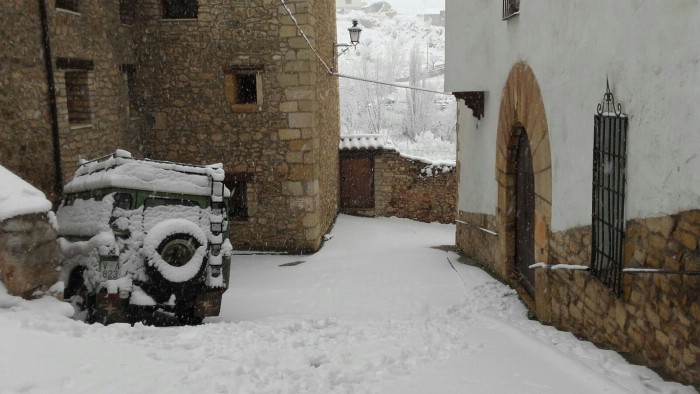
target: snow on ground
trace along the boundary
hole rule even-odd
[[[664,381],[647,368],[630,365],[614,352],[601,350],[568,334],[526,319],[525,310],[514,292],[477,268],[457,263],[458,255],[447,251],[454,238],[454,226],[421,223],[395,218],[366,219],[341,215],[323,249],[313,256],[264,255],[234,255],[231,289],[226,293],[220,317],[208,319],[204,326],[159,328],[136,325],[92,326],[66,318],[64,305],[44,299],[42,307],[0,293],[0,393],[354,393],[692,393],[693,389]]]

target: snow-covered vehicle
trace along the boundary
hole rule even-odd
[[[198,324],[204,317],[219,315],[222,296],[228,286],[232,248],[228,235],[227,205],[230,192],[224,185],[224,172],[221,164],[201,166],[133,158],[129,152],[118,150],[113,154],[80,164],[73,179],[64,188],[65,196],[57,212],[62,259],[60,279],[65,283],[64,298],[72,302],[87,321],[107,323],[147,320],[154,315],[171,316],[184,324]]]

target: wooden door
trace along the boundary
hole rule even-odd
[[[528,267],[535,263],[534,254],[535,242],[534,244],[535,191],[532,157],[529,141],[525,130],[521,130],[520,136],[518,141],[516,175],[516,212],[515,241],[516,245],[515,256],[516,268],[524,287],[530,294],[534,294],[534,270]]]
[[[372,157],[346,157],[341,159],[341,208],[374,208],[374,179],[373,175],[374,169],[374,161]]]

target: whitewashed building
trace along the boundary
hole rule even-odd
[[[585,1],[533,0],[474,1],[446,0],[446,86],[458,99],[458,205],[457,246],[517,288],[539,319],[589,338],[595,342],[637,355],[648,364],[664,370],[680,381],[700,383],[700,331],[696,323],[700,318],[700,110],[700,2],[696,0],[662,2],[651,0]]]

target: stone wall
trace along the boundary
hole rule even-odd
[[[503,234],[493,235],[491,231],[495,228],[496,219],[493,215],[459,212],[456,243],[459,250],[482,264],[520,292],[524,302],[535,311],[539,320],[584,337],[601,346],[623,352],[634,361],[650,366],[672,379],[696,385],[700,384],[700,329],[696,324],[700,317],[700,209],[661,217],[632,220],[627,222],[624,250],[624,268],[646,268],[666,270],[658,273],[622,273],[622,293],[619,297],[597,278],[587,271],[567,269],[536,269],[534,298],[525,293],[513,275],[513,263],[503,258]],[[548,240],[550,265],[567,264],[590,266],[591,256],[591,227],[585,226],[551,234]]]
[[[122,24],[120,17],[118,0],[97,1],[78,1],[78,13],[57,9],[54,1],[47,1],[48,13],[56,89],[63,175],[65,181],[72,179],[79,159],[90,159],[113,152],[118,148],[130,150],[137,155],[141,155],[143,144],[139,130],[132,122],[138,123],[137,119],[131,120],[128,109],[128,89],[120,67],[125,64],[133,64],[135,60],[131,33],[132,27]],[[70,124],[68,116],[67,95],[65,80],[65,72],[74,69],[60,66],[56,60],[60,58],[92,61],[92,69],[87,71],[91,121],[80,125]]]
[[[199,0],[197,19],[163,19],[161,0],[126,2],[136,8],[127,25],[120,19],[120,0],[80,1],[74,11],[56,9],[54,0],[46,1],[53,60],[63,181],[71,179],[80,158],[96,158],[122,147],[137,156],[199,164],[222,162],[227,173],[247,178],[248,220],[234,222],[230,232],[237,247],[245,248],[314,251],[336,216],[338,203],[338,82],[315,56],[284,7],[272,0]],[[41,27],[37,1],[12,0],[0,32],[7,44],[0,51],[0,85],[4,94],[0,98],[4,122],[1,126],[1,162],[49,194],[57,184],[53,169],[52,144],[46,71],[42,59]],[[335,10],[333,0],[288,0],[288,7],[327,65],[333,65],[332,51],[335,35]],[[85,85],[90,104],[88,119],[70,123],[65,72],[86,72]],[[236,105],[233,99],[230,69],[254,70],[258,87],[258,102],[253,105]],[[133,81],[130,96],[127,69]]]
[[[36,291],[45,291],[58,280],[58,247],[56,241],[56,231],[49,223],[46,214],[32,214],[15,217],[0,222],[0,278],[10,294],[30,299]]]
[[[458,249],[468,256],[494,271],[496,270],[496,263],[498,260],[497,235],[495,231],[496,227],[496,219],[495,215],[491,215],[459,211],[456,228],[456,245]]]
[[[284,7],[277,2],[268,0],[230,1],[200,0],[197,19],[166,20],[161,17],[160,0],[141,1],[135,28],[139,68],[138,81],[145,97],[144,116],[153,120],[147,143],[149,155],[159,159],[198,163],[223,162],[226,173],[247,173],[248,220],[231,223],[232,240],[238,248],[308,251],[318,250],[322,234],[328,229],[337,211],[337,169],[337,147],[339,131],[337,109],[337,80],[329,76],[300,33]],[[335,28],[333,1],[299,1],[288,1],[289,8],[313,44],[319,48],[328,48],[326,62],[332,64],[331,51]],[[258,79],[258,103],[244,108],[232,104],[225,88],[227,70],[254,69]]]
[[[51,201],[56,201],[58,197],[54,192],[56,184],[55,169],[53,162],[53,142],[51,130],[50,109],[48,102],[48,90],[47,73],[42,55],[41,19],[37,0],[11,0],[3,3],[2,20],[0,26],[0,92],[0,163],[7,168],[43,191]]]
[[[596,343],[628,354],[637,361],[656,368],[676,380],[697,385],[700,381],[700,328],[696,324],[700,317],[700,261],[698,246],[700,236],[700,210],[696,210],[662,217],[628,221],[625,245],[625,268],[649,268],[666,270],[665,273],[623,273],[622,294],[619,298],[600,281],[585,271],[545,270],[546,275],[538,275],[536,304],[539,318],[556,326],[586,337]],[[568,250],[560,262],[589,265],[584,258],[590,248],[590,227],[555,235]],[[555,252],[560,247],[552,247]]]
[[[457,186],[455,167],[447,166],[441,166],[433,167],[424,161],[407,158],[392,150],[378,150],[367,152],[374,156],[374,193],[375,205],[373,209],[343,209],[345,213],[375,216],[393,216],[428,222],[455,223],[456,214],[456,202]],[[343,155],[352,155],[354,151],[343,151]]]
[[[329,230],[336,218],[339,208],[339,152],[337,148],[340,137],[339,82],[337,77],[329,76],[320,61],[316,63],[318,77],[316,83],[316,97],[319,98],[317,111],[319,118],[318,128],[320,137],[319,177],[320,191],[320,235],[324,234]],[[316,45],[320,48],[333,48],[336,40],[336,10],[334,1],[314,1],[314,15],[318,15],[315,28],[316,36]],[[333,58],[329,56],[324,59],[328,65],[332,67]]]

